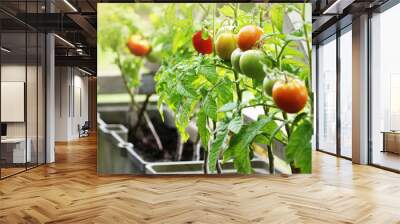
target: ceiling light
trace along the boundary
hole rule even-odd
[[[74,45],[70,42],[60,36],[56,34],[53,35],[58,38],[58,39],[62,41],[66,44],[73,48],[75,48],[75,45]]]
[[[78,11],[68,0],[64,0],[64,3],[70,7],[74,12],[78,12]]]
[[[84,73],[90,76],[93,75],[91,73],[85,70],[78,67],[78,71],[79,70]]]
[[[10,53],[12,51],[6,48],[2,47],[0,48],[2,52],[3,51],[7,53]]]
[[[326,9],[324,11],[322,14],[339,14],[343,13],[343,9],[344,9],[354,2],[354,0],[337,0]]]

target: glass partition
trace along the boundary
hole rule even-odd
[[[0,103],[1,138],[0,151],[0,177],[1,179],[37,166],[37,165],[45,163],[45,61],[46,57],[45,46],[46,42],[44,34],[17,19],[11,14],[0,12],[0,45],[1,49],[0,66]],[[43,11],[44,1],[30,1],[27,6],[27,1],[11,2],[5,2],[1,1],[0,6],[10,10],[14,10],[17,16],[23,16],[25,12],[32,13],[39,13]]]
[[[349,158],[353,157],[352,156],[352,33],[351,26],[348,26],[342,33],[340,37],[340,155]]]
[[[336,36],[333,36],[324,43],[320,44],[318,50],[318,95],[318,150],[325,151],[331,153],[336,153],[336,94],[337,96],[336,87]]]
[[[38,33],[38,63],[37,68],[38,72],[37,77],[37,116],[38,114],[37,121],[37,145],[38,149],[37,151],[38,155],[37,160],[38,164],[44,164],[46,160],[46,155],[45,146],[46,148],[45,139],[45,123],[46,125],[45,118],[45,103],[46,95],[45,97],[46,92],[45,90],[46,86],[45,82],[46,80],[45,76],[46,54],[45,49],[46,41],[44,33]]]
[[[398,40],[398,32],[396,28],[400,19],[400,5],[397,5],[392,8],[379,14],[374,15],[371,19],[372,38],[371,60],[372,58],[371,87],[370,110],[371,122],[371,139],[372,143],[371,154],[371,163],[375,165],[395,170],[400,171],[400,102],[398,98],[400,94],[400,70],[398,56],[398,52],[400,52],[400,44]]]
[[[27,34],[27,50],[28,54],[27,69],[27,92],[26,96],[27,126],[27,150],[31,152],[30,155],[30,159],[27,164],[28,168],[36,166],[38,162],[38,141],[37,137],[38,131],[38,94],[38,90],[37,86],[38,82],[38,47],[37,49],[38,41],[38,36],[36,32],[30,32],[30,30]]]
[[[26,46],[27,38],[25,31],[20,32],[2,32],[1,37],[2,54],[1,61],[1,107],[0,105],[1,115],[2,135],[1,139],[2,177],[6,177],[25,170],[26,168],[26,163],[31,161],[30,143],[27,144],[26,105],[26,88],[27,68],[26,64],[27,58],[27,50]]]

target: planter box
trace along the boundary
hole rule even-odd
[[[189,161],[187,162],[171,162],[151,163],[147,164],[146,169],[146,174],[167,175],[178,175],[199,174],[203,174],[203,161]],[[269,174],[268,169],[268,165],[265,161],[259,160],[252,160],[252,166],[256,174]],[[233,162],[228,162],[222,165],[222,174],[235,174],[236,172],[234,167]]]
[[[145,161],[137,152],[133,144],[127,142],[128,129],[123,124],[108,124],[102,120],[99,113],[98,118],[98,170],[99,174],[145,174],[162,175],[179,174],[183,175],[194,174],[203,174],[203,161],[189,161],[167,162],[153,162]],[[256,174],[269,174],[269,168],[268,161],[260,158],[255,158],[252,162],[252,166]],[[232,174],[236,173],[232,162],[226,162],[228,163],[222,164],[223,174]],[[165,119],[169,121],[165,125],[169,126],[173,124],[173,114],[168,110],[165,114]],[[280,169],[276,167],[275,173],[287,173],[285,169]],[[122,116],[121,111],[116,111],[114,116]],[[108,118],[112,113],[110,109],[106,113]],[[197,131],[194,126],[191,131]]]
[[[97,170],[99,174],[143,174],[145,170],[146,163],[135,151],[132,144],[126,142],[128,130],[122,125],[107,124],[101,120],[98,114],[98,138],[97,161]]]

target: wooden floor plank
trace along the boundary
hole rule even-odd
[[[250,176],[211,178],[207,177],[138,177],[120,176],[102,177],[96,175],[96,140],[93,136],[72,142],[56,144],[56,163],[40,167],[0,181],[0,223],[211,223],[400,223],[400,175],[368,166],[355,165],[348,161],[318,152],[313,152],[313,175],[295,175],[290,177],[270,176]]]

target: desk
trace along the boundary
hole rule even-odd
[[[400,132],[398,131],[384,131],[383,134],[383,151],[381,152],[390,152],[398,154],[400,154]]]
[[[32,143],[30,138],[29,137],[25,143],[25,138],[4,138],[6,139],[1,139],[1,141],[2,159],[6,159],[6,163],[22,163],[31,162],[31,145]],[[26,149],[26,153],[25,150],[25,146],[26,142],[28,143]]]

